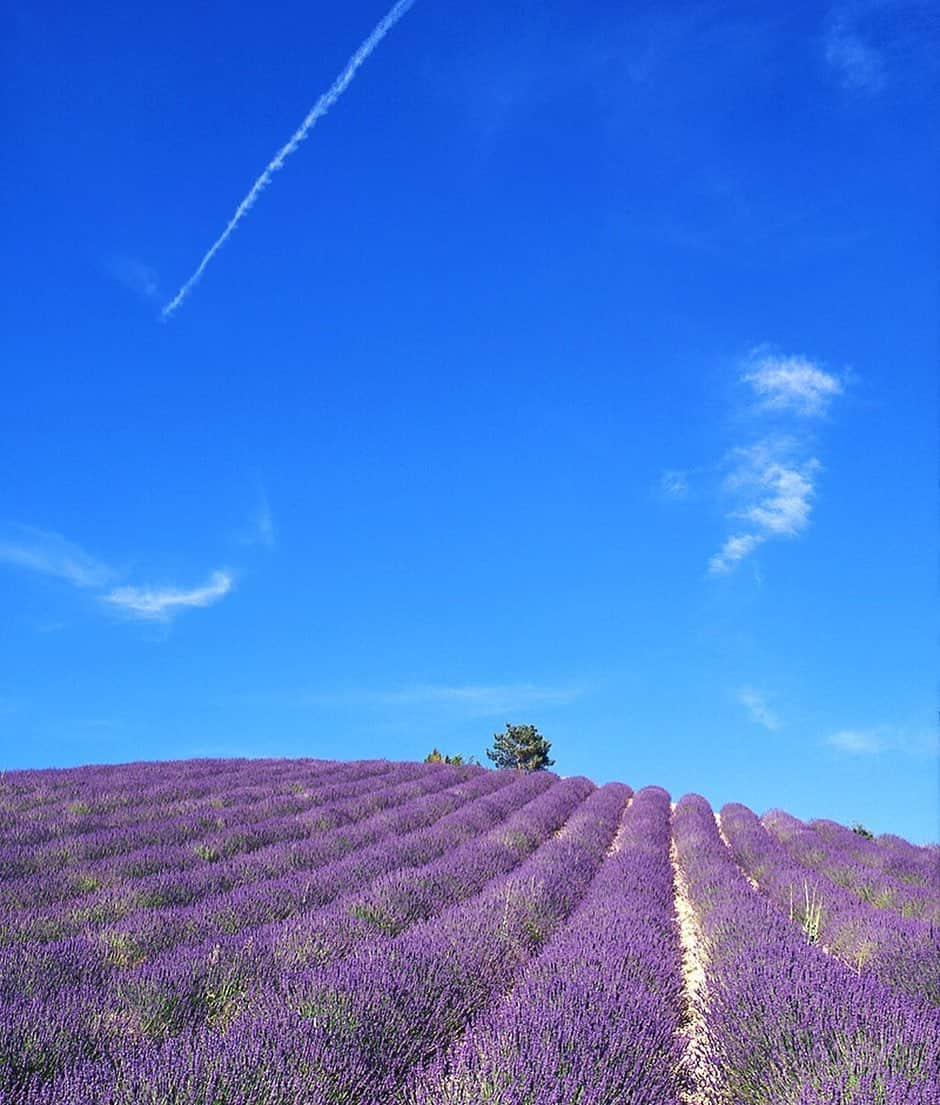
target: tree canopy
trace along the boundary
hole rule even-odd
[[[507,722],[505,732],[495,733],[493,747],[487,750],[486,755],[499,768],[514,768],[526,771],[544,770],[553,765],[555,761],[549,758],[550,744],[533,725],[513,725]]]
[[[449,754],[442,754],[439,749],[435,747],[425,758],[424,763],[443,763],[458,766],[466,764],[475,765],[479,762],[472,757],[464,757],[461,753]]]

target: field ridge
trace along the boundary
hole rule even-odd
[[[477,766],[304,760],[198,760],[8,773],[0,777],[0,1097],[2,1105],[533,1105],[778,1105],[935,1105],[940,1099],[940,886],[931,877],[932,852],[890,836],[865,842],[834,822],[803,823],[779,810],[760,817],[739,803],[714,810],[704,798],[574,777],[489,771]]]

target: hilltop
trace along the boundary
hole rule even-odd
[[[703,797],[627,785],[463,765],[301,760],[198,760],[6,773],[0,781],[0,1099],[15,1105],[169,1102],[179,1105],[311,1105],[401,1102],[410,1105],[600,1105],[611,1102],[897,1105],[940,1101],[940,875],[937,848],[919,848],[893,836],[869,839],[829,820],[806,824],[779,810],[760,816],[738,803],[714,811]]]

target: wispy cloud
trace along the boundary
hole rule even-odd
[[[274,548],[276,541],[276,530],[274,518],[267,496],[263,488],[259,486],[257,496],[257,504],[250,523],[250,528],[239,536],[240,542],[245,545],[260,545],[268,549]]]
[[[726,539],[719,552],[710,557],[708,568],[710,574],[723,574],[729,572],[741,561],[757,548],[765,540],[762,535],[748,533],[734,535]]]
[[[510,716],[515,713],[538,708],[568,705],[584,695],[585,687],[577,684],[550,686],[528,683],[504,684],[441,684],[418,683],[394,689],[383,690],[361,689],[304,695],[304,702],[314,705],[337,705],[380,708],[434,709],[477,716]]]
[[[764,345],[752,351],[739,370],[739,383],[746,385],[757,402],[748,404],[743,413],[746,425],[755,426],[757,433],[749,443],[731,449],[722,463],[726,470],[721,492],[731,501],[726,517],[734,523],[734,531],[708,561],[709,575],[727,574],[764,543],[773,539],[793,539],[809,528],[821,465],[817,457],[810,425],[828,411],[833,400],[844,392],[849,372],[839,377],[804,355],[780,355]]]
[[[827,739],[827,743],[840,750],[854,754],[864,754],[868,755],[880,752],[882,748],[882,743],[873,732],[869,731],[850,729],[842,729],[830,735]]]
[[[826,64],[846,92],[858,96],[875,96],[888,90],[927,88],[932,92],[937,71],[940,27],[934,0],[841,0],[828,11],[823,28],[823,51]]]
[[[782,727],[779,717],[768,705],[763,695],[758,691],[749,687],[744,687],[738,692],[737,701],[746,708],[752,720],[756,723],[771,731],[777,731]]]
[[[111,277],[143,299],[150,301],[160,298],[158,275],[155,269],[134,257],[121,255],[109,258],[106,263],[107,270]]]
[[[940,751],[937,734],[924,725],[882,724],[867,727],[839,729],[825,737],[825,743],[841,752],[857,756],[871,756],[885,754],[897,754],[919,758],[936,757]]]
[[[273,516],[266,500],[264,501],[258,512],[255,520],[255,524],[258,541],[268,548],[272,548],[275,543],[275,530]]]
[[[751,522],[768,534],[791,537],[802,531],[808,524],[814,487],[811,474],[820,466],[814,457],[803,466],[803,471],[780,464],[770,464],[757,476],[757,482],[763,494],[758,503],[745,510],[736,512],[736,516]]]
[[[825,414],[831,401],[845,390],[842,381],[802,355],[782,356],[754,353],[752,366],[743,373],[743,380],[751,385],[764,409],[774,411],[787,411],[807,417]]]
[[[821,465],[814,456],[801,461],[791,459],[793,444],[787,439],[767,438],[750,447],[735,450],[732,454],[734,467],[726,480],[726,488],[746,501],[744,505],[732,511],[731,516],[749,522],[764,536],[794,537],[807,527],[811,511],[811,501],[815,493],[814,477]]]
[[[688,475],[685,471],[677,470],[667,470],[662,473],[659,484],[661,492],[669,498],[678,499],[684,498],[688,495],[690,488]]]
[[[208,606],[220,599],[231,590],[234,581],[231,573],[221,570],[214,571],[205,585],[187,590],[170,586],[158,588],[118,585],[119,573],[59,534],[23,525],[14,525],[0,532],[0,563],[62,580],[79,589],[98,592],[96,597],[105,604],[122,610],[136,618],[166,622],[183,609]],[[43,632],[61,628],[62,623],[41,623],[36,627]]]
[[[186,590],[173,587],[155,588],[124,586],[114,589],[101,597],[102,601],[126,612],[135,618],[165,622],[184,609],[206,607],[220,600],[231,590],[234,582],[232,576],[224,571],[214,571],[205,585]]]
[[[530,684],[483,685],[419,685],[377,695],[375,700],[388,705],[450,704],[470,708],[475,712],[494,714],[540,706],[565,705],[575,700],[582,693],[580,688],[570,687],[548,687]]]
[[[883,86],[885,78],[885,59],[881,51],[863,37],[852,5],[844,5],[837,8],[831,13],[825,33],[825,58],[844,88],[855,91],[877,92]]]
[[[792,455],[797,446],[791,439],[768,437],[750,446],[733,450],[729,457],[731,469],[724,482],[725,492],[734,498],[737,504],[727,517],[748,523],[750,530],[737,533],[727,539],[721,549],[709,562],[709,573],[714,574],[726,573],[768,539],[796,537],[808,527],[815,493],[815,476],[821,465],[815,457],[797,460]]]
[[[414,0],[398,0],[361,45],[327,91],[320,97],[286,144],[275,154],[239,205],[223,231],[205,254],[194,272],[162,311],[162,316],[167,319],[181,304],[201,277],[205,269],[255,203],[260,195],[270,183],[275,173],[282,168],[288,157],[296,151],[316,124],[340,98],[354,78],[358,70],[373,52],[385,36],[413,5]]]
[[[56,533],[22,525],[15,525],[0,536],[0,561],[25,569],[64,580],[79,588],[97,588],[105,585],[114,577],[111,569],[78,546]]]

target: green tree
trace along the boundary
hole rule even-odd
[[[486,755],[499,768],[515,768],[525,771],[545,770],[556,762],[549,758],[550,744],[533,725],[513,725],[507,723],[505,732],[494,734],[493,747],[487,750]]]
[[[436,747],[425,758],[424,763],[443,763],[457,766],[466,765],[479,765],[477,760],[472,757],[465,758],[459,753],[448,755],[442,754]]]

